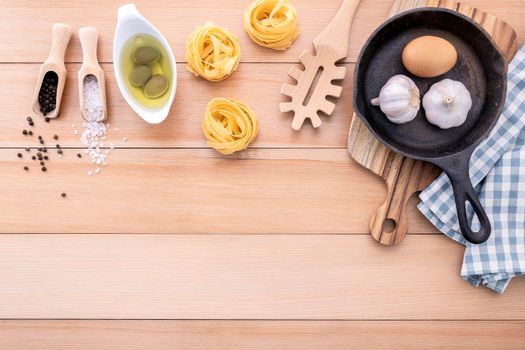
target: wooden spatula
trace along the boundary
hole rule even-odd
[[[40,69],[35,90],[32,104],[34,113],[41,116],[44,116],[43,114],[40,109],[40,104],[38,98],[44,78],[48,72],[55,72],[58,78],[58,84],[57,82],[55,109],[44,115],[48,118],[54,118],[58,117],[63,92],[66,80],[66,71],[64,63],[64,58],[66,49],[72,34],[72,29],[70,26],[60,23],[54,23],[52,31],[52,43],[49,56],[43,64]]]
[[[293,66],[288,73],[291,77],[297,81],[297,85],[286,84],[282,85],[281,94],[291,97],[291,101],[280,103],[280,111],[284,113],[294,111],[294,117],[292,125],[293,130],[299,130],[305,119],[310,119],[314,128],[319,127],[322,123],[318,113],[320,111],[327,115],[331,115],[335,108],[335,104],[327,99],[328,95],[338,99],[342,91],[341,86],[333,84],[333,80],[343,80],[346,74],[346,68],[335,64],[347,56],[350,30],[353,18],[360,2],[359,0],[345,0],[336,15],[330,23],[313,41],[315,52],[305,51],[300,55],[299,59],[305,70],[300,70],[297,66]]]
[[[97,51],[98,31],[92,27],[84,27],[79,30],[79,36],[82,48],[83,56],[83,63],[78,73],[79,95],[80,108],[83,118],[88,121],[91,119],[84,115],[84,81],[86,77],[91,75],[95,77],[97,81],[104,112],[104,116],[102,120],[96,120],[99,121],[107,120],[107,113],[105,81],[105,75],[98,62],[97,55]]]

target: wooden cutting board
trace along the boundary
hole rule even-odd
[[[351,123],[348,140],[348,150],[353,159],[360,164],[383,178],[386,182],[387,192],[385,201],[371,217],[369,225],[372,237],[383,245],[394,245],[403,240],[408,230],[408,223],[406,215],[406,205],[411,196],[415,193],[421,191],[433,181],[441,171],[432,164],[407,158],[389,150],[378,141],[370,132],[358,116],[354,114]],[[470,17],[480,24],[493,38],[509,62],[517,51],[517,37],[514,29],[494,16],[483,11],[454,1],[440,0],[396,0],[390,13],[390,17],[411,8],[426,7],[439,7],[451,9]]]

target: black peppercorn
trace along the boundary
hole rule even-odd
[[[50,71],[45,74],[42,83],[38,97],[38,101],[40,105],[40,112],[45,116],[50,112],[54,110],[56,106],[56,94],[58,83],[58,75],[54,71]],[[46,118],[44,121],[49,122],[49,118]]]
[[[23,154],[19,153],[16,155],[20,158],[23,156],[21,155]]]
[[[24,170],[27,171],[30,169],[26,166],[24,166]]]
[[[48,160],[49,159],[48,156],[44,156],[44,158],[43,156],[44,160]]]
[[[44,161],[40,161],[40,165],[43,166],[45,165],[45,162]]]
[[[46,117],[45,120],[45,122],[49,123],[50,119],[51,118]]]
[[[32,160],[36,160],[36,156],[32,156]]]
[[[60,149],[58,149],[57,152],[58,154],[62,154],[64,152]]]
[[[27,152],[30,152],[30,148],[25,148],[26,153]]]
[[[54,135],[53,138],[54,140],[58,140],[58,135]]]
[[[28,132],[29,137],[30,136],[34,135],[33,134],[33,133],[30,129]]]
[[[61,193],[61,197],[65,198],[66,197],[66,193]]]
[[[77,155],[78,158],[81,158],[82,156],[79,152]]]
[[[25,130],[22,131],[23,135],[27,135],[28,134],[27,130],[23,129]]]
[[[43,172],[47,171],[46,167],[44,166],[43,165],[41,169]]]

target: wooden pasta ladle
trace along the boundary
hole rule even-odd
[[[79,30],[79,36],[82,48],[83,56],[83,62],[78,74],[79,95],[80,109],[82,117],[89,122],[91,120],[83,113],[85,112],[84,105],[84,82],[87,76],[94,76],[97,81],[101,100],[103,107],[104,115],[102,120],[96,120],[99,121],[107,120],[106,90],[105,85],[105,75],[98,62],[97,55],[97,51],[98,31],[92,27],[84,27]]]
[[[63,92],[67,76],[67,72],[65,67],[64,60],[65,52],[72,34],[72,29],[70,26],[60,23],[54,23],[52,30],[52,43],[49,56],[40,68],[39,74],[33,98],[32,107],[34,113],[43,117],[45,116],[41,111],[40,104],[38,99],[44,78],[48,74],[55,73],[58,79],[56,91],[56,100],[54,109],[45,115],[46,118],[57,118],[58,116]]]
[[[280,103],[280,112],[295,112],[292,126],[293,130],[299,130],[303,124],[305,119],[310,119],[314,128],[319,127],[322,123],[318,113],[320,111],[327,115],[331,115],[335,108],[335,104],[327,99],[328,95],[338,99],[342,91],[341,86],[335,85],[332,81],[344,79],[347,68],[335,65],[347,56],[349,35],[354,15],[360,2],[359,0],[345,0],[336,15],[326,28],[314,39],[313,44],[316,52],[304,51],[299,58],[304,67],[304,71],[296,66],[292,67],[288,73],[291,77],[297,81],[297,85],[287,84],[282,85],[281,94],[291,97],[291,101]]]

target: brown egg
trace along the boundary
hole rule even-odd
[[[454,67],[457,61],[457,52],[454,46],[448,41],[442,38],[435,36],[422,36],[413,40],[406,45],[402,54],[402,62],[406,69],[411,73],[416,76],[424,78],[432,78],[444,74]]]

